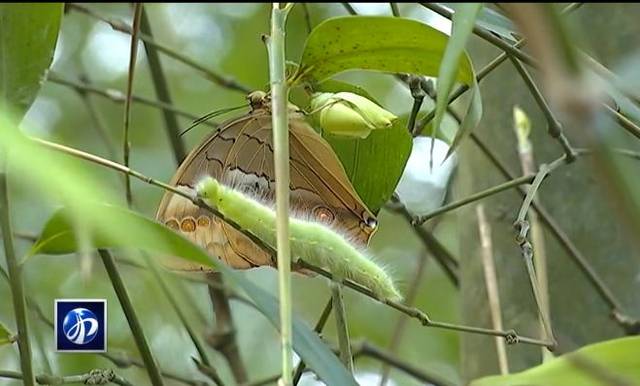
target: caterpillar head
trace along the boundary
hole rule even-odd
[[[196,190],[198,197],[206,201],[207,202],[215,205],[218,201],[220,197],[219,193],[221,188],[220,183],[215,179],[209,176],[207,176],[200,180],[196,186]]]

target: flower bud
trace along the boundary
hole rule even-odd
[[[311,101],[311,109],[318,118],[321,127],[328,132],[337,135],[366,138],[372,130],[391,128],[394,122],[397,118],[396,116],[365,97],[349,92],[341,92],[337,93],[315,93]]]

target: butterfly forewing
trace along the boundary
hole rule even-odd
[[[290,119],[291,210],[296,216],[315,219],[330,224],[356,242],[366,244],[375,228],[371,223],[375,218],[358,197],[330,145],[307,124],[299,113],[292,112]],[[192,190],[200,179],[207,175],[257,196],[261,201],[274,202],[274,175],[271,116],[268,107],[253,109],[249,114],[223,124],[219,130],[211,134],[195,149],[189,154],[170,182],[181,189]],[[270,255],[247,237],[206,210],[198,207],[185,198],[166,191],[157,213],[158,220],[195,242],[233,267],[243,269],[264,265],[274,265]],[[172,268],[182,270],[201,270],[207,268],[173,258],[168,265]]]

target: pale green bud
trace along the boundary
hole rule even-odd
[[[514,127],[518,141],[518,147],[520,152],[525,152],[529,151],[530,147],[529,135],[531,130],[531,123],[528,116],[522,109],[515,105],[513,109]]]
[[[315,93],[311,101],[311,109],[318,118],[321,127],[328,132],[338,135],[366,138],[372,130],[381,129],[387,129],[392,127],[394,122],[397,118],[394,114],[384,109],[365,97],[349,92],[340,92],[338,93]]]

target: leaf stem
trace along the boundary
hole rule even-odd
[[[423,369],[404,362],[392,354],[368,342],[365,341],[354,344],[354,355],[357,357],[364,356],[376,359],[397,369],[402,371],[407,374],[420,381],[421,384],[429,384],[435,386],[453,386],[453,383],[441,378],[438,375],[425,373]]]
[[[129,131],[131,115],[132,94],[136,60],[137,60],[138,35],[142,9],[142,3],[135,3],[134,8],[133,30],[131,36],[130,52],[129,61],[126,97],[124,107],[123,138],[123,155],[124,165],[128,167],[129,163],[130,152]],[[125,180],[126,198],[128,206],[131,207],[132,201],[131,185],[129,175],[125,175]]]
[[[169,286],[163,274],[157,265],[156,261],[150,258],[148,254],[144,253],[143,257],[155,280],[161,288],[162,291],[176,313],[193,343],[203,364],[210,366],[211,363],[203,346],[197,334],[192,327],[190,322],[180,306],[180,305]]]
[[[245,94],[251,92],[251,88],[238,82],[231,78],[226,77],[213,71],[172,49],[167,46],[156,41],[151,37],[145,34],[139,34],[140,40],[153,46],[159,51],[172,58],[196,70],[203,75],[207,79],[217,84],[222,87]],[[73,3],[68,4],[70,9],[78,11],[103,22],[107,24],[116,31],[128,34],[132,34],[132,28],[120,21],[110,19],[103,17],[89,8],[79,4]]]
[[[106,249],[99,249],[98,251],[127,320],[133,336],[151,381],[154,386],[162,386],[164,382],[156,362],[153,356],[145,336],[140,322],[136,314],[130,298],[112,255]]]
[[[236,337],[236,331],[230,306],[228,291],[224,285],[224,281],[222,276],[219,272],[207,273],[207,278],[209,283],[208,288],[209,295],[216,320],[215,331],[207,337],[208,344],[221,353],[225,358],[237,383],[245,383],[248,379],[247,373],[240,354]]]
[[[521,336],[513,330],[504,331],[471,326],[461,325],[444,322],[433,321],[426,313],[415,307],[408,306],[402,303],[386,299],[380,299],[369,289],[349,280],[345,280],[341,283],[350,288],[382,303],[419,321],[424,326],[485,335],[502,337],[506,339],[507,344],[513,344],[522,343],[541,346],[548,346],[554,343],[543,341],[538,339]],[[331,273],[321,268],[309,264],[302,259],[298,259],[296,265],[300,268],[307,269],[332,280],[336,280]]]
[[[172,100],[167,80],[159,57],[157,48],[147,41],[144,41],[144,46],[151,76],[158,100],[172,106]],[[175,159],[178,164],[186,157],[186,151],[185,146],[180,135],[180,128],[175,114],[166,110],[162,110],[167,135],[171,144]],[[153,40],[153,35],[149,19],[145,8],[143,7],[140,24],[140,32],[148,36]]]
[[[342,289],[342,285],[338,283],[331,283],[332,303],[334,310],[334,314],[336,325],[338,341],[340,358],[349,372],[353,374],[354,368],[352,353],[346,314],[343,297]]]
[[[274,163],[276,187],[276,211],[277,259],[280,306],[280,323],[282,372],[279,386],[292,386],[293,359],[292,340],[291,262],[289,239],[289,172],[289,134],[288,111],[288,89],[285,77],[285,27],[289,6],[274,2],[271,15],[271,34],[267,41],[272,104],[272,118],[274,153]]]
[[[327,302],[320,317],[317,322],[314,328],[314,331],[319,334],[321,333],[325,326],[333,307],[332,298],[330,298]],[[301,360],[296,369],[293,378],[293,384],[294,386],[298,384],[306,368],[305,362]]]
[[[47,77],[47,80],[53,83],[73,88],[78,92],[83,91],[99,95],[108,99],[116,103],[124,103],[126,98],[125,94],[119,90],[108,88],[98,88],[86,82],[77,82],[62,78],[57,74],[50,72]],[[132,94],[132,101],[166,111],[194,121],[202,118],[197,115],[178,109],[172,105],[159,101],[154,100],[144,97],[138,95]],[[208,120],[201,123],[217,129],[218,125]]]
[[[491,226],[486,217],[483,204],[477,204],[476,209],[480,239],[482,263],[489,307],[490,311],[492,327],[500,331],[503,327],[499,292],[493,252],[493,245],[491,235]],[[495,339],[499,368],[502,375],[508,374],[509,370],[505,342],[497,337]]]
[[[411,222],[415,225],[420,225],[433,218],[463,206],[493,195],[512,188],[515,187],[526,184],[531,183],[536,176],[533,174],[522,176],[479,192],[459,200],[440,207],[422,216],[415,217]]]
[[[18,336],[18,347],[20,355],[20,363],[22,372],[24,376],[23,381],[25,386],[31,386],[35,385],[31,351],[26,313],[26,305],[23,280],[22,275],[22,266],[18,263],[14,249],[12,228],[10,217],[9,194],[6,170],[0,171],[0,226],[2,231],[4,248],[12,300]],[[6,156],[4,162],[6,167]]]

